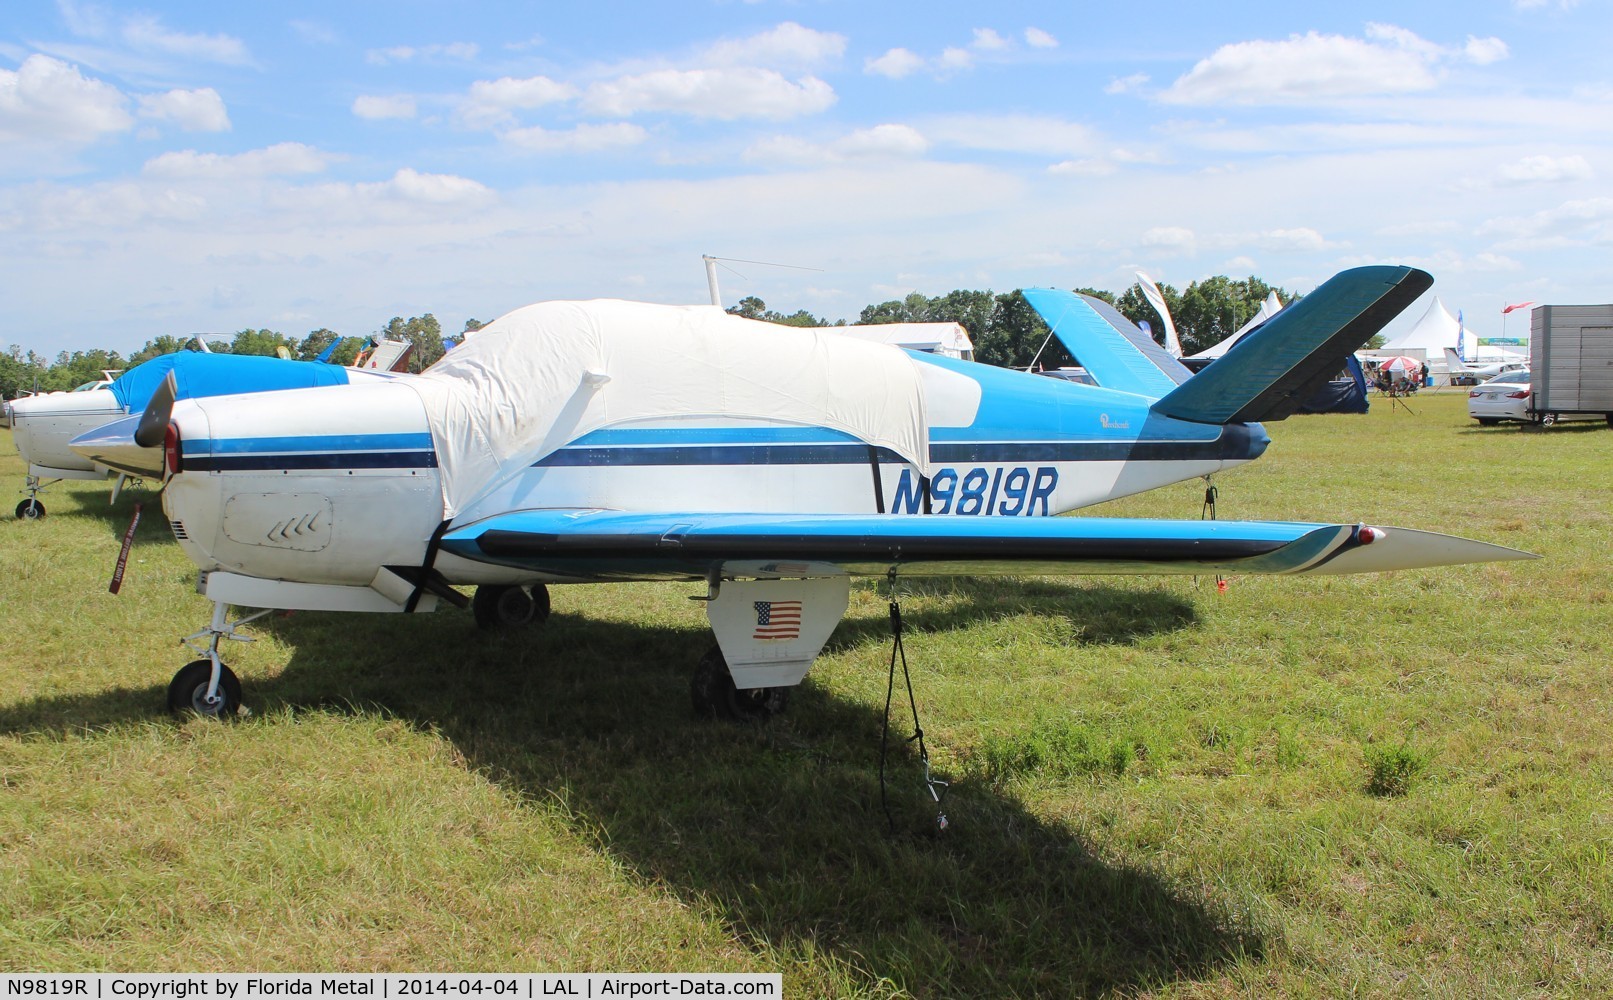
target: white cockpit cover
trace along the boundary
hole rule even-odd
[[[412,382],[424,401],[438,458],[446,517],[450,519],[546,455],[592,431],[629,422],[682,417],[742,418],[830,428],[892,451],[927,472],[928,431],[922,383],[915,362],[898,349],[805,328],[793,328],[732,316],[713,306],[671,306],[611,300],[545,302],[518,309],[488,324]]]

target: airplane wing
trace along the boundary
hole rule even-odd
[[[577,579],[703,579],[712,573],[764,577],[883,575],[894,567],[907,575],[1263,574],[1329,574],[1383,571],[1464,563],[1536,558],[1531,554],[1498,545],[1410,529],[1284,522],[1194,521],[1068,517],[1030,518],[923,515],[805,515],[766,513],[656,513],[587,509],[551,509],[504,513],[445,532],[440,548],[466,559]]]
[[[1065,347],[1102,387],[1140,394],[1157,399],[1170,393],[1193,374],[1116,310],[1101,300],[1055,289],[1028,288],[1023,290],[1025,298],[1046,322]]]

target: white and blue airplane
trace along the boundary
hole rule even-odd
[[[72,391],[34,395],[9,401],[0,410],[0,426],[11,427],[15,445],[26,466],[25,497],[16,508],[16,517],[31,520],[46,516],[45,504],[37,497],[53,481],[103,479],[108,468],[69,446],[74,439],[128,415],[143,413],[154,396],[164,391],[178,399],[332,385],[390,377],[383,371],[362,371],[339,366],[266,357],[182,351],[154,358],[111,378],[83,385]],[[161,472],[155,466],[135,475]]]
[[[1345,271],[1281,313],[1201,375],[1190,374],[1105,304],[1064,292],[1032,289],[1026,296],[1102,385],[1079,385],[806,329],[743,320],[710,306],[678,307],[616,301],[546,302],[514,311],[482,329],[421,376],[381,383],[153,403],[144,414],[75,447],[114,467],[146,466],[160,444],[165,513],[181,546],[201,569],[200,591],[215,604],[211,626],[191,637],[203,657],[179,670],[169,688],[170,708],[225,715],[238,709],[242,688],[217,651],[246,619],[230,621],[228,608],[426,612],[442,601],[472,605],[478,624],[497,629],[542,621],[549,613],[548,585],[636,580],[698,581],[717,642],[693,678],[696,709],[725,717],[764,717],[782,708],[846,610],[852,577],[1020,574],[1320,574],[1380,571],[1531,556],[1499,546],[1413,530],[1349,524],[1118,519],[1052,515],[1242,465],[1260,456],[1270,440],[1258,421],[1280,419],[1433,280],[1421,270],[1382,266]],[[454,587],[476,586],[471,602]]]

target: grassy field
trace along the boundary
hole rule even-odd
[[[1136,578],[904,583],[907,647],[932,757],[952,786],[949,829],[937,835],[910,748],[892,764],[893,835],[880,808],[877,755],[889,643],[884,593],[865,584],[786,716],[761,729],[697,722],[688,706],[688,675],[711,641],[691,585],[555,588],[552,621],[532,636],[488,638],[457,610],[415,617],[303,614],[266,620],[255,643],[230,646],[252,716],[229,726],[164,715],[165,684],[189,657],[176,638],[205,625],[208,610],[151,494],[128,494],[112,507],[99,483],[54,488],[46,521],[0,525],[0,970],[782,970],[789,997],[1372,995],[1602,996],[1613,992],[1613,461],[1613,431],[1602,425],[1477,429],[1454,393],[1414,400],[1415,412],[1298,418],[1270,427],[1275,443],[1262,461],[1220,478],[1222,518],[1334,519],[1451,531],[1540,553],[1538,561],[1347,578],[1197,580]],[[1198,517],[1203,485],[1189,483],[1098,509],[1108,515]],[[122,597],[105,589],[135,499],[147,502]],[[22,468],[7,438],[0,441],[0,479],[21,484]]]

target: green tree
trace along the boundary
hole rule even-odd
[[[818,318],[806,310],[799,310],[792,314],[787,315],[768,309],[764,301],[754,296],[747,296],[739,301],[736,305],[725,310],[728,314],[750,319],[784,325],[799,327],[821,327],[829,325],[826,321]]]
[[[327,348],[341,336],[328,328],[320,328],[310,332],[297,346],[294,353],[299,360],[310,361],[315,359]]]
[[[229,346],[229,353],[244,355],[276,356],[278,348],[283,347],[295,357],[299,347],[295,339],[280,333],[266,329],[255,330],[248,328],[236,333]]]
[[[429,313],[405,320],[401,317],[394,317],[380,332],[379,336],[394,340],[406,340],[414,345],[407,367],[410,372],[419,373],[441,358],[445,353],[440,324],[433,314]]]
[[[60,352],[52,365],[40,373],[40,391],[55,391],[70,390],[88,382],[103,379],[103,372],[108,370],[119,371],[128,367],[127,362],[118,353],[97,349],[89,351]]]
[[[25,357],[20,345],[12,344],[0,358],[0,398],[11,399],[26,391],[32,391],[36,379],[43,377],[44,369],[36,363],[36,356],[31,352]]]
[[[988,329],[983,334],[973,334],[976,359],[985,363],[1025,370],[1034,364],[1044,369],[1071,365],[1073,361],[1056,338],[1050,339],[1050,330],[1020,290],[997,295]]]
[[[164,334],[147,341],[143,347],[130,356],[128,360],[129,366],[133,367],[160,356],[188,349],[192,338]]]

